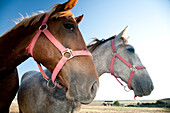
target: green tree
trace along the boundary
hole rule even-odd
[[[158,105],[165,105],[165,102],[161,101],[162,100],[157,100],[155,104]]]
[[[120,106],[120,102],[118,100],[114,102],[113,105],[118,106]]]
[[[138,101],[137,106],[140,106],[140,103]]]

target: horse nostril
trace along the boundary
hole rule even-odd
[[[97,95],[96,94],[98,88],[98,84],[97,81],[95,81],[92,86],[90,92],[92,98],[93,98]]]

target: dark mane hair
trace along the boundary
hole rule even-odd
[[[96,36],[93,41],[88,44],[87,47],[91,53],[92,52],[97,48],[97,47],[106,42],[110,40],[115,38],[117,36],[115,35],[107,39],[103,39],[99,40]],[[127,39],[125,37],[121,37],[122,41],[123,39],[124,44],[128,44],[128,40],[129,36]]]
[[[107,39],[102,39],[100,40],[96,37],[97,38],[93,38],[95,39],[87,45],[87,49],[88,48],[90,52],[93,52],[97,47],[106,42],[110,40],[115,38],[117,36],[115,35]]]

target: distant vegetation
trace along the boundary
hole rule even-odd
[[[120,106],[121,105],[119,101],[118,100],[114,102],[112,101],[106,101],[102,104],[105,106]]]
[[[121,103],[117,100],[118,101],[110,102],[105,101],[103,104],[105,106],[118,106],[131,107],[157,107],[170,108],[170,104],[168,104],[160,100],[158,100],[154,103],[142,103],[138,102],[137,104],[131,104],[127,105],[119,104]]]
[[[113,105],[116,106],[120,106],[120,102],[118,100],[114,102]]]
[[[163,107],[170,108],[170,105],[160,100],[158,100],[154,103],[139,103],[139,102],[135,105],[130,104],[126,106],[129,107]]]

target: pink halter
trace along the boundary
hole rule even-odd
[[[91,53],[87,50],[75,51],[70,50],[72,49],[66,48],[57,40],[56,40],[54,36],[49,32],[47,23],[49,17],[46,13],[46,15],[40,27],[39,28],[39,29],[29,45],[26,49],[28,49],[28,53],[30,53],[33,58],[33,49],[36,42],[41,33],[44,33],[46,37],[50,40],[61,53],[62,57],[60,61],[58,63],[53,71],[51,79],[54,85],[58,86],[59,88],[60,86],[60,85],[56,83],[55,84],[55,80],[58,74],[66,62],[76,56],[90,56],[92,57]],[[44,78],[48,81],[50,81],[49,77],[47,76],[40,65],[40,64],[37,63],[38,67]],[[68,53],[70,54],[69,58],[64,56],[67,52]],[[42,26],[45,26],[44,30],[43,28],[42,30]]]
[[[114,42],[114,39],[111,40],[113,52],[112,60],[110,66],[110,71],[111,73],[122,86],[124,86],[125,89],[126,87],[127,86],[125,86],[118,80],[114,74],[113,70],[116,56],[118,59],[119,59],[130,68],[131,72],[128,80],[128,88],[131,89],[131,83],[134,75],[137,70],[142,69],[147,69],[145,67],[141,65],[142,66],[136,66],[132,65],[117,53],[116,50]],[[124,90],[128,91],[126,89]]]

